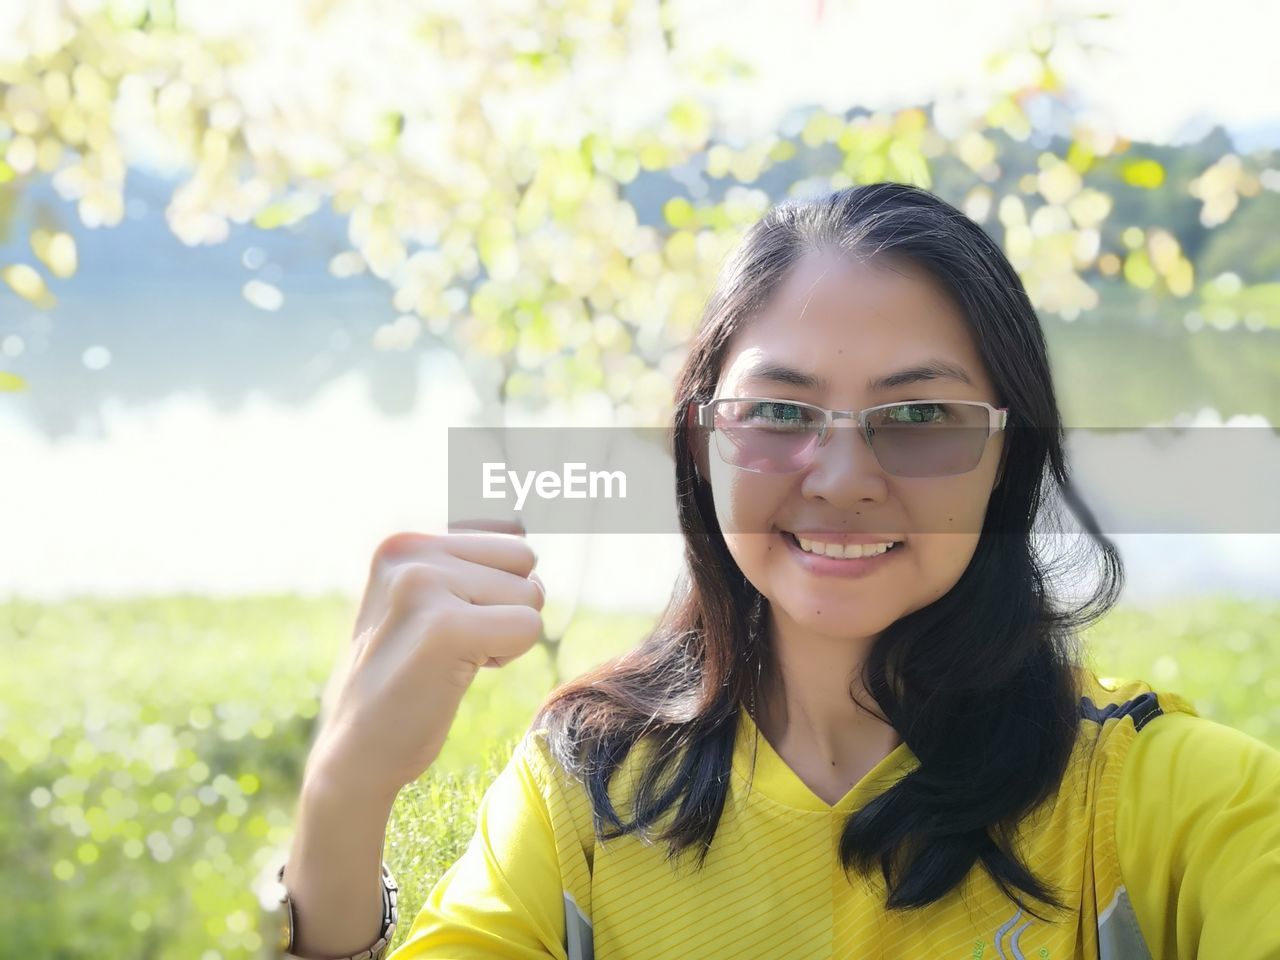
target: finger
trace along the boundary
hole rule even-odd
[[[376,625],[385,611],[391,577],[401,563],[439,556],[439,544],[447,544],[449,554],[465,560],[506,571],[520,577],[525,577],[530,573],[537,559],[536,554],[523,538],[522,528],[516,522],[496,520],[463,521],[493,527],[492,531],[454,534],[432,537],[410,532],[401,532],[385,539],[375,552],[366,591],[355,618],[353,638]]]
[[[455,558],[454,562],[441,566],[451,591],[464,600],[476,605],[523,604],[540,610],[544,601],[544,587],[530,577],[522,577],[504,570]]]
[[[424,559],[426,549],[434,549],[428,544],[443,543],[454,555],[470,561],[498,567],[521,576],[527,576],[538,558],[536,553],[526,539],[522,522],[517,520],[480,519],[450,522],[448,536],[432,540],[410,533],[400,534],[388,540],[381,552],[387,568],[402,559]]]
[[[523,578],[530,574],[537,562],[537,554],[522,536],[496,533],[452,534],[444,543],[445,548],[454,556],[460,559],[499,569]]]
[[[492,659],[505,662],[523,654],[533,647],[542,635],[542,622],[540,613],[524,605],[499,604],[487,606],[472,606],[467,613],[466,636],[454,638],[461,655],[480,666]]]

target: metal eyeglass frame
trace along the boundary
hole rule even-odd
[[[924,404],[963,404],[986,407],[989,415],[988,432],[984,445],[997,432],[1006,428],[1008,416],[1008,407],[998,408],[984,401],[939,399],[896,401],[876,405],[860,410],[833,410],[808,402],[767,397],[719,397],[703,403],[695,403],[693,407],[697,425],[714,432],[714,409],[717,404],[731,402],[761,402],[793,405],[821,412],[824,418],[815,450],[825,444],[833,421],[844,419],[857,421],[860,433],[879,463],[879,457],[874,448],[867,419],[868,414],[881,409],[915,403]],[[794,471],[769,471],[774,472],[798,472]]]

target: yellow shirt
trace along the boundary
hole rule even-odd
[[[1019,851],[1035,874],[1065,894],[1072,910],[1050,924],[1024,914],[1001,892],[978,862],[961,886],[927,908],[887,912],[881,876],[846,879],[836,849],[843,819],[919,763],[905,743],[899,745],[833,806],[816,796],[779,757],[741,710],[729,796],[702,871],[686,858],[677,869],[665,861],[666,846],[629,836],[597,844],[592,835],[589,797],[548,754],[544,730],[530,731],[484,796],[470,846],[434,886],[403,943],[388,960],[519,960],[553,957],[559,960],[808,960],[812,958],[1005,958],[1133,960],[1277,960],[1280,956],[1280,752],[1242,732],[1200,717],[1185,699],[1136,680],[1105,682],[1085,670],[1081,730],[1063,786],[1018,831]],[[609,785],[614,802],[625,813],[621,784],[634,784],[647,744],[635,747]],[[1050,908],[1019,893],[1048,918]],[[752,740],[758,752],[750,787]]]

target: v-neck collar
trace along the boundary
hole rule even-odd
[[[745,708],[740,708],[733,760],[733,770],[754,789],[775,802],[800,810],[833,813],[852,813],[918,766],[918,760],[905,742],[900,743],[872,768],[832,806],[816,795],[780,756],[759,729]],[[754,773],[752,769],[753,742],[756,750]]]

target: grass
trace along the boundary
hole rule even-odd
[[[248,959],[264,955],[260,910],[253,888],[265,864],[288,850],[297,789],[325,682],[350,631],[356,606],[350,598],[278,596],[232,599],[174,596],[124,601],[82,599],[53,604],[14,600],[0,606],[0,645],[8,661],[0,677],[0,922],[7,956]],[[1157,610],[1117,609],[1089,637],[1094,668],[1102,675],[1140,677],[1186,696],[1204,716],[1226,723],[1280,748],[1280,648],[1274,635],[1280,606],[1221,599],[1169,605]],[[552,663],[539,647],[501,670],[482,671],[463,702],[443,753],[427,775],[401,792],[389,824],[387,858],[402,890],[398,947],[433,883],[463,850],[473,829],[476,806],[553,682]],[[569,678],[641,639],[652,620],[585,611],[576,616],[559,652],[560,675]]]

